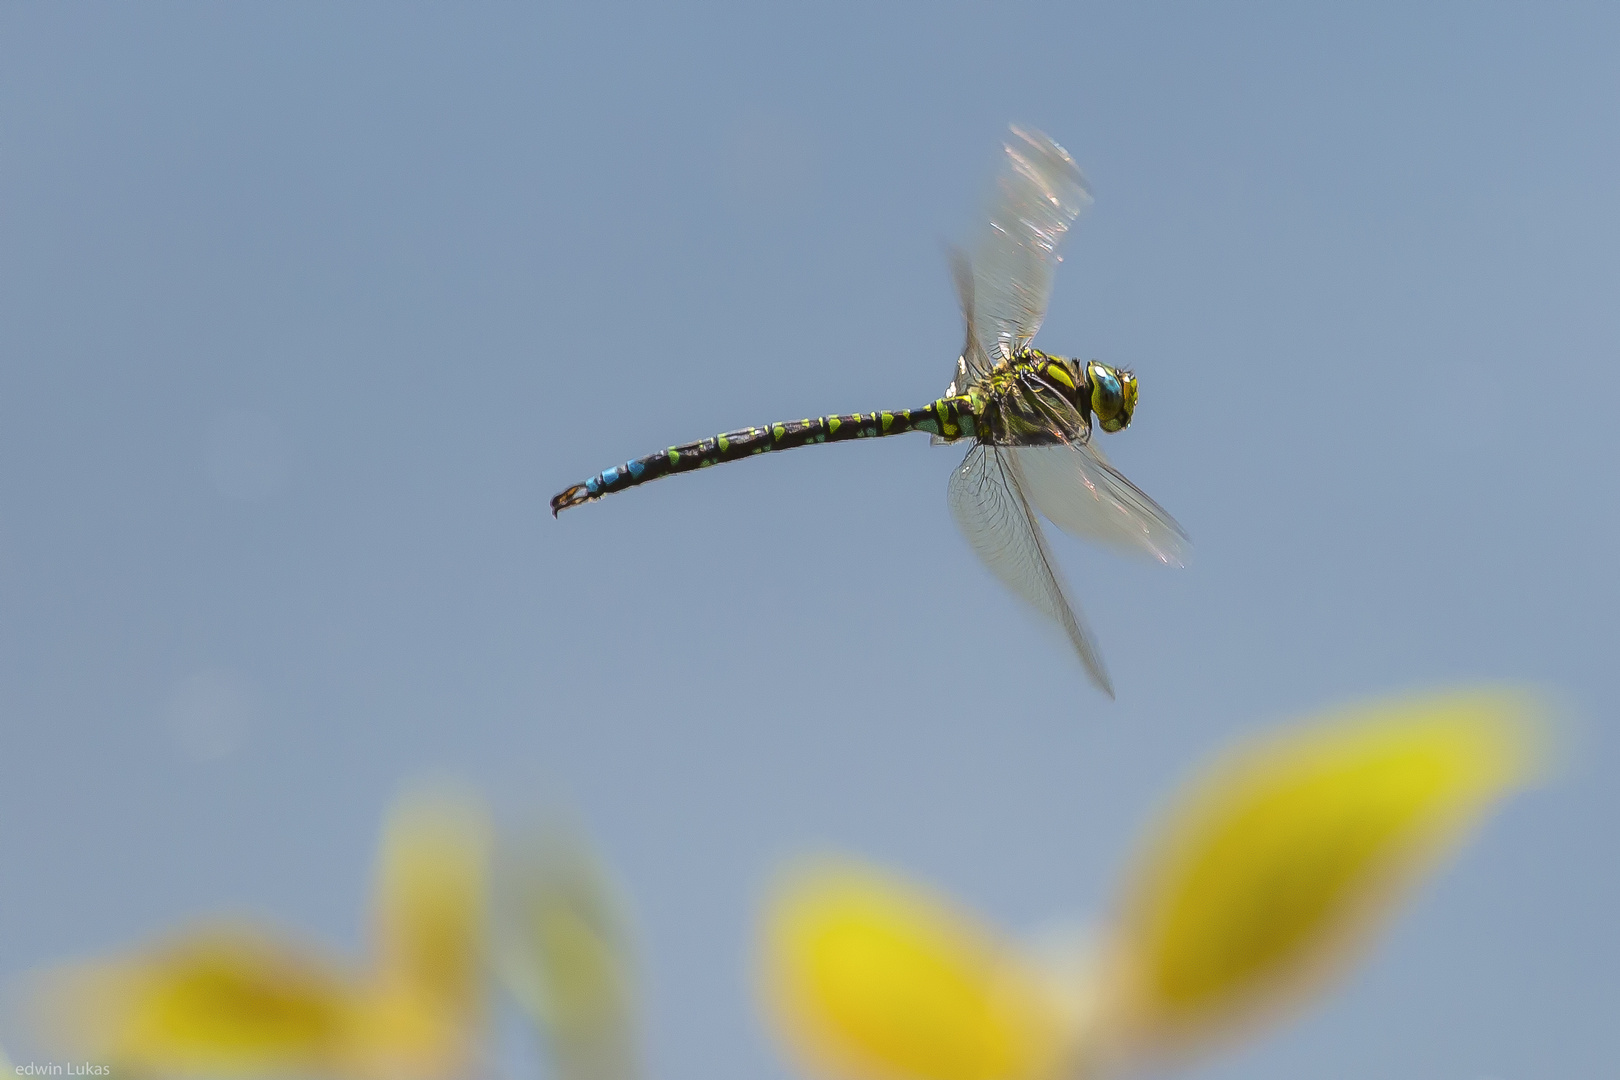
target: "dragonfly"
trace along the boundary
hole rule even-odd
[[[1184,565],[1191,542],[1175,520],[1112,465],[1097,444],[1095,430],[1114,434],[1129,427],[1138,401],[1138,379],[1129,369],[1049,354],[1032,347],[1049,301],[1062,242],[1074,221],[1093,202],[1088,183],[1068,152],[1043,133],[1013,126],[1007,139],[994,193],[971,253],[953,249],[950,262],[967,333],[945,394],[918,409],[832,415],[740,429],[624,462],[559,493],[550,501],[553,514],[656,479],[761,454],[816,444],[926,432],[936,444],[966,444],[969,450],[948,481],[948,501],[954,520],[976,554],[1001,583],[1061,627],[1093,683],[1112,698],[1115,691],[1091,632],[1065,583],[1042,528],[1041,517],[1071,535],[1177,566]]]

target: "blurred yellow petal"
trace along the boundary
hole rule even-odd
[[[382,844],[377,892],[376,931],[380,981],[410,987],[457,1013],[477,1013],[482,1007],[487,921],[487,878],[491,828],[481,808],[473,800],[449,795],[416,795],[402,800],[389,819]]]
[[[639,1073],[635,1050],[634,977],[625,927],[615,889],[583,839],[554,827],[521,837],[505,849],[503,936],[497,967],[508,987],[545,1035],[556,1073],[563,1080],[624,1080]]]
[[[1495,800],[1525,781],[1536,764],[1538,706],[1528,697],[1501,690],[1402,699],[1346,710],[1316,725],[1244,744],[1214,765],[1176,801],[1149,842],[1126,890],[1110,987],[1123,1039],[1139,1049],[1185,1050],[1195,1040],[1231,1033],[1260,1014],[1289,1005],[1346,965],[1410,884],[1452,850]]]
[[[1064,1049],[1063,1025],[1038,973],[992,932],[924,890],[851,864],[831,863],[806,869],[786,880],[767,911],[764,928],[763,977],[767,1001],[788,1044],[810,1069],[824,1074],[878,1080],[1018,1080],[1056,1075]]]
[[[483,1026],[488,823],[473,801],[445,796],[418,796],[404,800],[389,818],[382,844],[375,914],[376,960],[364,978],[341,971],[320,958],[249,927],[226,926],[190,933],[165,946],[132,957],[67,968],[40,979],[32,1009],[47,1042],[79,1058],[145,1073],[230,1075],[303,1074],[375,1080],[412,1080],[466,1075],[476,1059]]]
[[[354,1080],[424,1080],[471,1075],[479,1053],[479,1036],[483,1034],[481,1021],[478,1017],[447,1009],[441,999],[404,984],[374,984],[361,996],[346,1028],[338,1057],[337,1075]]]
[[[355,1004],[354,984],[321,958],[249,928],[222,926],[201,931],[125,959],[68,967],[43,978],[36,988],[33,1006],[47,1042],[70,1056],[132,1070],[177,1074],[244,1075],[329,1070],[336,1060]]]

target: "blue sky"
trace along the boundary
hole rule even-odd
[[[1620,1056],[1620,856],[1614,843],[1620,525],[1612,415],[1620,380],[1620,18],[1611,7],[1023,5],[718,5],[455,9],[381,5],[91,7],[56,4],[0,11],[0,858],[7,867],[0,976],[144,937],[203,912],[247,909],[357,948],[376,826],[392,794],[415,777],[461,776],[509,811],[563,802],[591,827],[630,893],[647,965],[648,1055],[656,1076],[786,1077],[750,1005],[745,961],[759,888],[784,857],[828,846],[895,863],[1021,931],[1100,909],[1143,817],[1200,758],[1233,737],[1348,698],[1485,678],[1548,686],[1571,717],[1569,762],[1557,784],[1515,801],[1404,917],[1356,979],[1297,1024],[1193,1075],[1500,1079],[1593,1075]],[[1054,541],[1115,677],[1117,704],[1095,693],[1062,642],[999,590],[952,527],[943,488],[959,452],[907,438],[804,450],[663,482],[551,519],[548,496],[625,457],[750,423],[921,404],[942,391],[961,334],[941,245],[971,224],[1009,120],[1048,130],[1087,170],[1097,202],[1071,238],[1040,345],[1137,369],[1143,391],[1136,422],[1108,452],[1193,534],[1194,564],[1177,572]]]

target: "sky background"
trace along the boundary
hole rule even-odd
[[[1299,6],[726,4],[444,7],[7,4],[0,12],[0,770],[0,977],[138,941],[212,911],[249,911],[357,951],[380,816],[403,784],[448,775],[478,786],[503,813],[566,804],[593,833],[629,895],[643,957],[651,1077],[787,1078],[749,996],[748,948],[761,889],[784,859],[805,851],[852,851],[933,883],[1017,933],[1102,911],[1142,823],[1190,768],[1234,737],[1357,697],[1485,679],[1541,684],[1566,706],[1571,752],[1557,783],[1514,800],[1401,917],[1368,964],[1298,1022],[1187,1074],[1217,1080],[1521,1080],[1604,1075],[1620,1057],[1620,768],[1615,404],[1620,383],[1620,11],[1611,6],[1353,5],[1335,14]],[[805,450],[662,482],[550,519],[551,494],[627,457],[752,423],[923,404],[943,391],[961,336],[942,246],[972,225],[1009,120],[1045,129],[1087,170],[1097,202],[1071,239],[1039,345],[1137,369],[1142,404],[1109,455],[1192,533],[1193,565],[1177,572],[1054,539],[1116,680],[1117,703],[1095,692],[1063,642],[995,585],[951,525],[944,484],[960,453],[919,436]],[[522,1075],[535,1053],[511,1032],[507,1054]]]

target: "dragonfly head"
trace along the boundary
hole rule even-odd
[[[1092,361],[1087,364],[1086,373],[1090,388],[1090,403],[1092,411],[1103,430],[1112,433],[1125,429],[1131,423],[1138,396],[1138,386],[1136,378],[1132,372]]]

